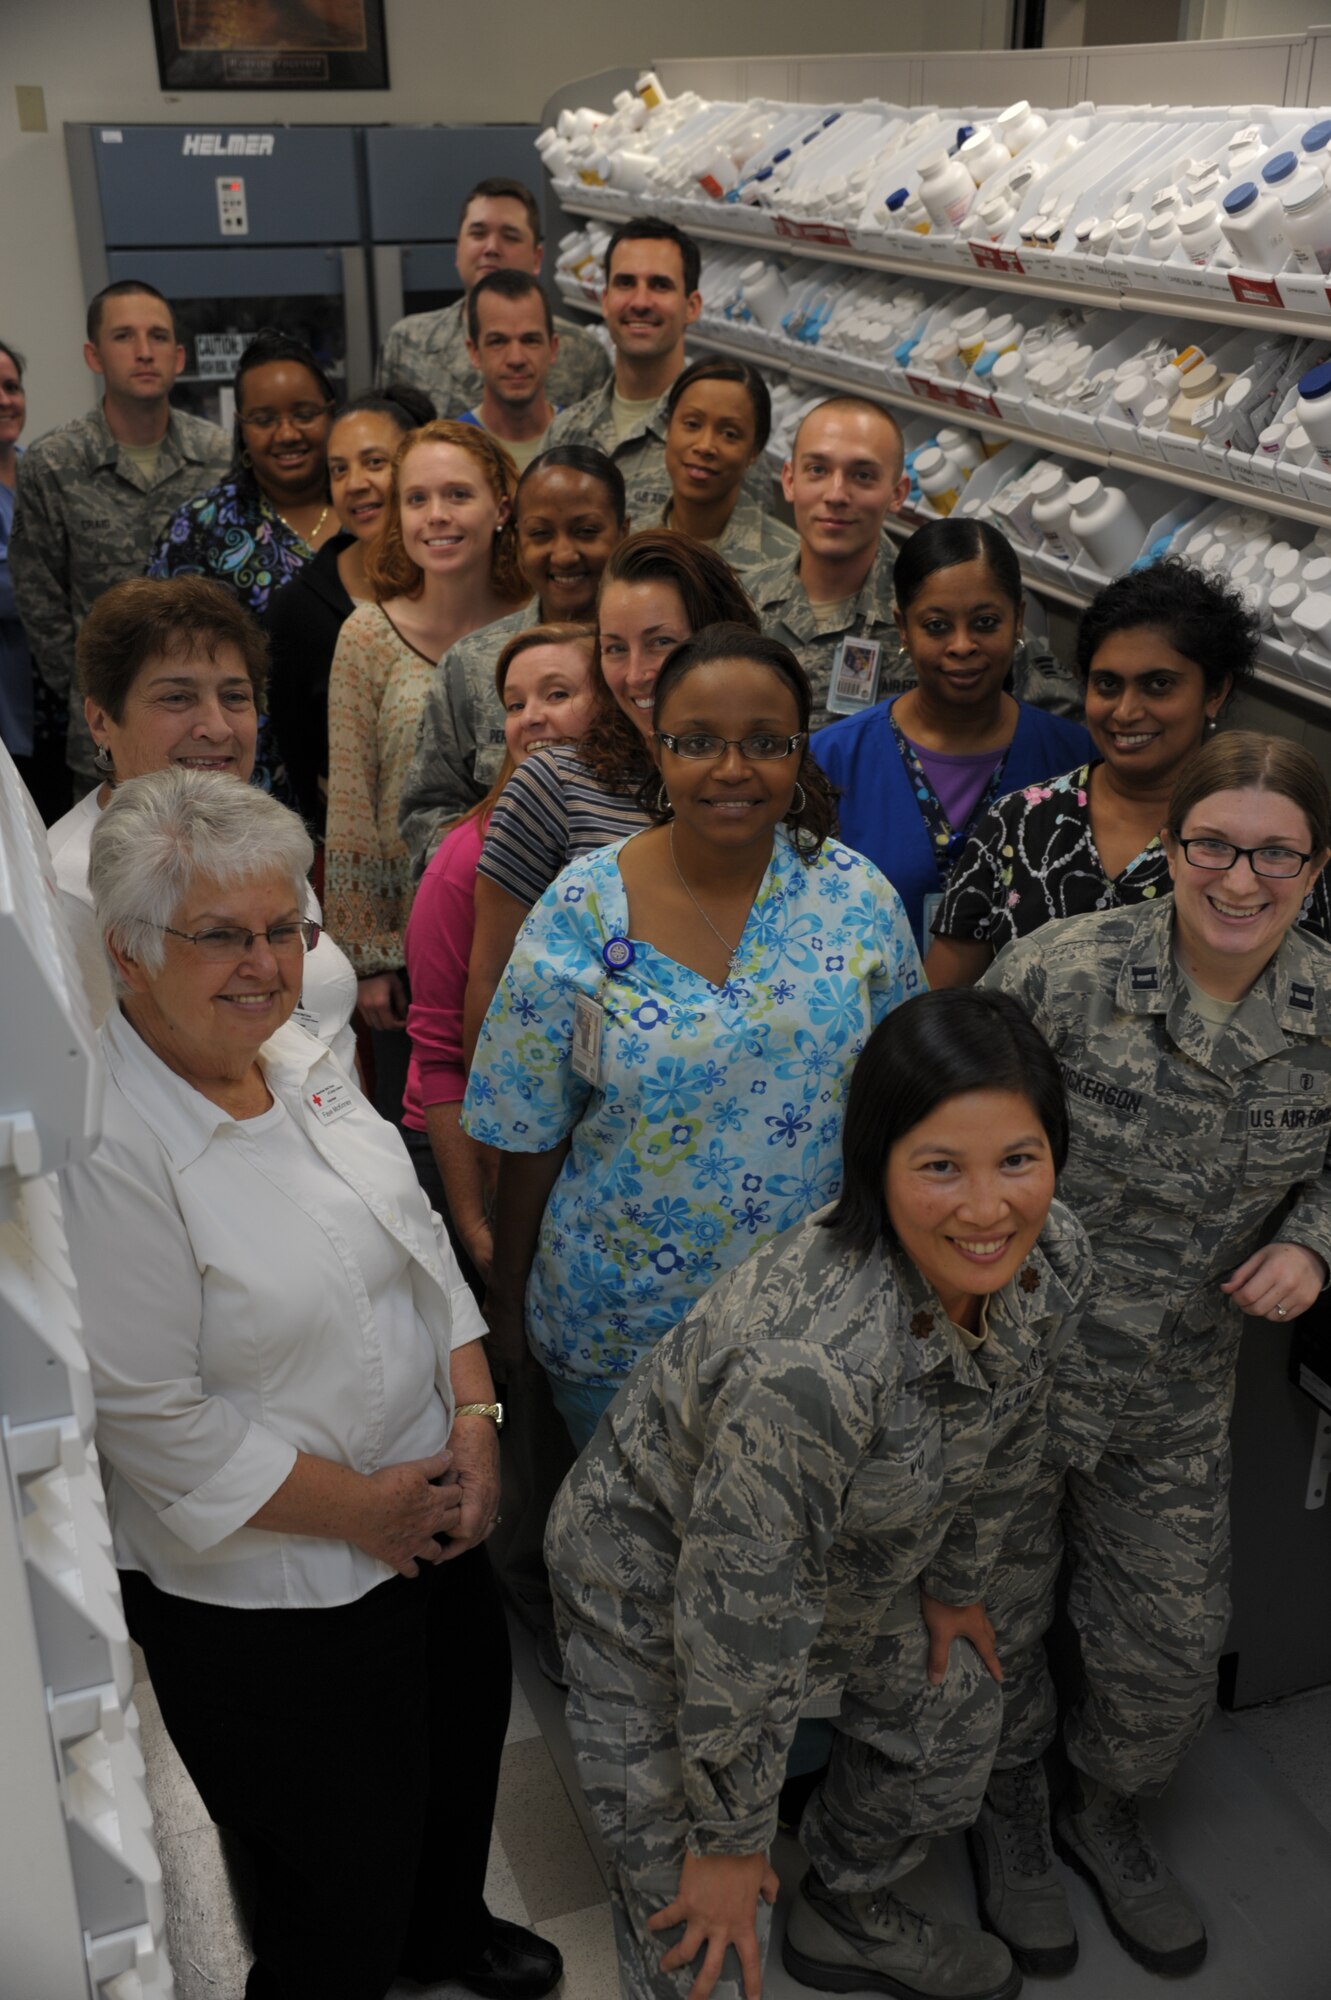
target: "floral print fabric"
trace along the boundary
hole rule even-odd
[[[623,842],[570,863],[530,912],[483,1026],[465,1101],[464,1124],[474,1138],[505,1150],[537,1154],[571,1138],[570,1151],[546,1208],[527,1292],[527,1334],[546,1368],[562,1378],[620,1381],[719,1275],[839,1193],[841,1128],[849,1072],[875,1024],[924,985],[910,926],[896,891],[867,860],[830,839],[809,867],[781,831],[726,985],[718,988],[641,940],[632,939],[632,963],[612,972],[602,956],[608,941],[629,937],[627,900],[616,860]],[[603,1009],[599,1072],[594,1084],[573,1071],[575,1001],[581,996]]]

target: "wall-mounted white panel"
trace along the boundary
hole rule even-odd
[[[998,108],[1023,97],[1035,104],[1058,108],[1076,101],[1073,91],[1076,64],[1081,51],[1048,50],[926,55],[918,58],[920,102],[956,105],[972,105]]]
[[[1087,97],[1099,104],[1145,102],[1180,105],[1281,104],[1290,101],[1289,86],[1297,71],[1297,53],[1302,39],[1290,39],[1260,38],[1238,42],[1191,42],[1167,44],[1137,44],[1087,49],[1084,91]]]

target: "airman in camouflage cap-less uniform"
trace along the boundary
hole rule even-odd
[[[1000,1693],[969,1646],[955,1648],[944,1683],[929,1687],[919,1588],[957,1606],[976,1601],[1041,1450],[1050,1364],[1090,1281],[1081,1225],[1056,1203],[1031,1259],[988,1307],[987,1335],[973,1353],[907,1260],[846,1251],[811,1217],[721,1280],[638,1367],[562,1488],[545,1543],[571,1686],[568,1715],[582,1780],[609,1853],[623,1992],[634,2000],[680,2000],[692,1974],[662,1975],[657,1965],[673,1934],[649,1935],[646,1918],[674,1900],[684,1853],[753,1856],[770,1848],[788,1751],[801,1713],[838,1716],[832,1769],[805,1816],[800,1838],[831,1896],[878,1889],[915,1866],[927,1837],[967,1822],[977,1809],[996,1736]],[[739,2000],[731,1955],[715,2000]]]
[[[456,418],[479,404],[485,384],[468,356],[465,298],[441,310],[408,316],[391,327],[383,345],[377,377],[380,388],[399,382],[413,385],[430,397],[440,418]],[[544,387],[549,403],[561,408],[586,398],[610,377],[611,361],[602,345],[584,328],[557,316],[553,323],[560,347]]]
[[[112,584],[142,574],[168,520],[186,502],[209,488],[228,470],[231,441],[217,425],[172,409],[151,480],[112,434],[100,406],[37,441],[20,460],[10,553],[15,595],[36,664],[48,685],[70,705],[66,761],[87,779],[98,777],[78,686],[74,646],[80,624],[95,599]]]
[[[1049,1411],[1048,1470],[1018,1519],[987,1599],[1006,1673],[1002,1769],[1038,1757],[1055,1733],[1055,1704],[1039,1641],[1050,1620],[1060,1552],[1056,1513],[1065,1490],[1065,1532],[1075,1555],[1069,1608],[1080,1636],[1087,1686],[1065,1729],[1072,1763],[1102,1784],[1126,1795],[1159,1791],[1208,1717],[1228,1614],[1228,1430],[1242,1317],[1218,1285],[1266,1239],[1302,1244],[1331,1264],[1331,947],[1295,929],[1224,1028],[1203,1020],[1173,959],[1173,897],[1051,923],[1006,948],[982,981],[1020,999],[1056,1053],[1068,1088],[1073,1140],[1059,1190],[1085,1223],[1097,1256],[1097,1284],[1077,1335],[1061,1356]]]

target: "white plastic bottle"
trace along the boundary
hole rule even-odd
[[[1037,469],[1030,481],[1031,517],[1037,532],[1041,535],[1043,551],[1061,562],[1071,563],[1076,560],[1078,548],[1069,528],[1071,482],[1061,467],[1050,465]]]
[[[984,463],[984,453],[979,439],[974,433],[950,426],[939,429],[934,443],[964,480]]]
[[[1143,254],[1154,261],[1162,262],[1168,259],[1180,244],[1181,238],[1175,212],[1167,210],[1153,216],[1135,247],[1138,254]]]
[[[975,184],[965,167],[945,154],[937,154],[922,163],[919,195],[931,220],[939,228],[959,228],[974,200]]]
[[[1320,174],[1310,168],[1293,175],[1282,189],[1283,232],[1292,254],[1301,269],[1311,273],[1331,273],[1331,192]]]
[[[1233,248],[1240,268],[1273,274],[1284,268],[1289,256],[1289,249],[1281,229],[1283,211],[1280,201],[1268,190],[1259,190],[1255,182],[1248,180],[1231,189],[1223,198],[1219,227]]]
[[[915,459],[914,471],[921,490],[938,514],[945,516],[952,512],[960,497],[962,482],[960,474],[941,449],[932,445],[920,451]]]
[[[1303,429],[1322,465],[1331,467],[1331,363],[1323,363],[1310,370],[1300,378],[1298,399],[1294,412],[1295,420]]]
[[[981,124],[960,147],[957,157],[977,186],[1009,164],[1010,155],[1006,146],[994,134],[989,126]]]
[[[1219,222],[1219,211],[1214,201],[1204,200],[1181,210],[1176,220],[1184,256],[1194,265],[1203,267],[1210,263],[1215,252],[1224,241]]]
[[[1153,386],[1145,374],[1137,373],[1127,377],[1116,385],[1112,393],[1112,413],[1115,418],[1135,426],[1141,426],[1147,406],[1156,394]]]
[[[1113,246],[1114,250],[1119,253],[1140,252],[1144,247],[1142,240],[1146,227],[1144,215],[1137,211],[1130,211],[1117,222]]]
[[[1287,644],[1297,647],[1302,636],[1294,615],[1305,594],[1301,583],[1291,579],[1284,579],[1272,586],[1267,597],[1268,610],[1278,636]]]
[[[994,122],[994,131],[1012,156],[1034,143],[1048,131],[1048,123],[1039,113],[1034,111],[1027,100],[1019,100],[1006,108]]]
[[[1140,552],[1147,535],[1147,525],[1135,511],[1122,488],[1105,484],[1097,477],[1092,476],[1077,483],[1069,493],[1071,531],[1089,559],[1103,574],[1114,576],[1127,569]]]

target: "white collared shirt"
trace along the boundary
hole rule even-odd
[[[97,786],[46,832],[55,880],[61,895],[61,907],[70,932],[94,1026],[100,1026],[114,1002],[114,992],[102,937],[96,924],[88,881],[91,836],[100,814]],[[349,960],[329,934],[323,931],[305,962],[297,1021],[326,1043],[347,1070],[354,1069],[356,1042],[350,1020],[358,999],[357,975]],[[305,884],[305,915],[322,925],[322,912],[312,886]]]
[[[115,1007],[98,1036],[108,1074],[101,1143],[91,1160],[63,1174],[63,1199],[97,1406],[97,1429],[117,1559],[175,1595],[233,1606],[283,1608],[350,1603],[393,1573],[350,1543],[253,1529],[245,1525],[286,1480],[300,1450],[368,1472],[442,1449],[453,1421],[449,1353],[485,1329],[396,1129],[375,1112],[321,1042],[289,1022],[259,1052],[265,1078],[285,1117],[237,1121],[173,1073]],[[365,1234],[377,1227],[387,1235],[376,1256]]]

